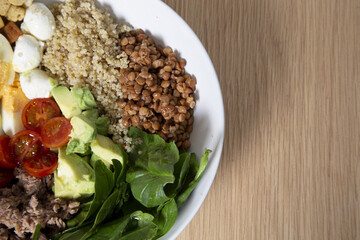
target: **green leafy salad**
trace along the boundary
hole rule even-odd
[[[52,92],[54,98],[65,116],[70,119],[72,127],[71,138],[68,144],[58,150],[58,167],[54,174],[54,184],[53,188],[55,196],[67,199],[77,199],[81,202],[80,209],[77,215],[67,222],[67,229],[54,236],[54,240],[81,239],[122,239],[133,240],[157,239],[165,235],[175,223],[179,208],[184,204],[200,180],[207,166],[210,150],[205,149],[199,165],[195,153],[186,152],[178,149],[174,142],[167,143],[159,135],[150,135],[137,128],[129,128],[128,135],[132,140],[132,150],[127,153],[117,144],[112,141],[108,133],[109,118],[100,115],[95,101],[88,88],[77,88],[55,87]]]

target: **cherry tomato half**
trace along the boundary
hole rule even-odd
[[[24,169],[31,175],[38,178],[41,178],[49,175],[55,171],[57,167],[58,163],[58,159],[57,155],[51,152],[47,152],[47,153],[30,158],[25,161],[23,165]]]
[[[9,146],[10,138],[10,137],[6,135],[2,135],[1,137],[0,135],[0,167],[7,168],[14,168],[17,166],[15,162],[13,160],[12,152]]]
[[[14,177],[13,172],[13,170],[12,169],[0,168],[0,188],[7,187]]]
[[[14,158],[17,163],[21,165],[25,162],[25,160],[35,156],[40,155],[49,151],[42,143],[40,134],[30,130],[23,130],[14,135],[10,140],[9,146],[13,152]]]
[[[38,99],[33,99],[29,101],[29,102],[24,108],[22,114],[22,122],[26,129],[34,131],[40,133],[42,127],[46,120],[56,117],[58,117],[62,115],[59,107],[53,99],[47,98],[36,98]]]
[[[72,128],[71,124],[69,120],[63,117],[58,117],[47,120],[43,126],[41,131],[41,135],[42,141],[45,146],[49,148],[58,148],[63,146],[69,141]]]

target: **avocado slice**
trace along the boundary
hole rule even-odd
[[[90,143],[94,140],[97,133],[95,122],[87,118],[83,115],[79,115],[71,118],[70,122],[73,128],[70,135],[71,139],[67,146],[66,152],[67,154],[74,153],[79,153],[84,155],[92,153],[90,151]]]
[[[82,158],[76,154],[66,154],[65,146],[59,149],[58,160],[58,167],[54,175],[54,181],[53,190],[56,198],[60,197],[70,199],[76,199],[82,197],[86,197],[94,193],[95,189],[95,174],[93,168]]]
[[[82,115],[78,115],[80,116],[75,116],[71,118],[70,122],[73,128],[70,135],[73,139],[79,139],[81,142],[88,143],[92,142],[95,138],[97,132],[96,131],[96,127],[95,123],[84,116]]]
[[[123,149],[109,138],[105,136],[98,134],[96,137],[95,142],[94,140],[91,144],[91,149],[96,158],[98,158],[104,162],[107,167],[111,167],[109,166],[112,165],[112,160],[115,159],[119,160],[124,167],[124,159],[125,153]]]
[[[59,106],[64,116],[69,119],[74,116],[80,115],[81,114],[81,110],[74,96],[67,87],[61,86],[59,86],[52,89],[51,92],[52,95]]]
[[[96,101],[95,101],[94,97],[90,91],[88,87],[79,88],[77,87],[72,87],[71,90],[72,95],[73,95],[77,102],[81,110],[85,110],[92,109],[97,107]]]
[[[81,113],[81,115],[85,116],[88,119],[92,121],[96,121],[94,120],[98,119],[99,115],[98,109],[89,109],[91,110],[86,110]]]
[[[81,113],[81,115],[85,117],[91,121],[94,122],[98,133],[103,135],[107,135],[110,121],[108,117],[107,116],[103,116],[99,117],[99,113],[98,109],[89,109],[91,110],[86,110]]]
[[[104,116],[102,116],[95,120],[95,123],[97,130],[98,133],[104,135],[108,134],[109,124],[110,121],[108,117]]]

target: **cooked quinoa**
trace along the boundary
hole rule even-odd
[[[56,30],[54,36],[50,40],[46,42],[47,47],[43,57],[42,65],[53,75],[57,77],[60,84],[68,86],[74,86],[81,87],[88,86],[99,104],[99,108],[104,111],[104,114],[110,118],[110,124],[109,131],[113,136],[114,141],[122,145],[129,151],[131,139],[127,137],[127,128],[123,127],[121,123],[122,112],[119,109],[116,103],[122,96],[121,85],[118,80],[120,75],[120,69],[128,67],[128,56],[124,53],[119,54],[119,48],[117,44],[120,34],[131,30],[131,28],[125,25],[117,25],[108,13],[97,8],[92,0],[67,0],[63,3],[57,3],[50,9],[54,15],[56,23]]]

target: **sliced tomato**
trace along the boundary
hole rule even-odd
[[[49,98],[36,98],[38,99],[33,99],[29,101],[29,102],[24,108],[22,114],[22,120],[23,124],[26,129],[34,131],[40,133],[43,125],[47,120],[52,118],[61,116],[62,115],[59,107],[55,101],[53,99]]]
[[[49,148],[58,148],[63,146],[69,141],[72,128],[71,124],[69,120],[63,117],[58,117],[47,120],[43,126],[41,131],[41,135],[42,141],[45,146]]]
[[[47,153],[30,158],[25,161],[23,165],[24,169],[31,175],[38,178],[41,178],[49,175],[55,171],[57,167],[58,163],[58,159],[57,155],[52,152],[47,152]]]
[[[14,168],[17,166],[15,162],[13,160],[12,152],[9,146],[10,138],[10,137],[6,135],[2,135],[1,137],[0,135],[0,167],[7,168]]]
[[[7,187],[14,177],[13,172],[13,170],[12,169],[0,168],[0,188]]]
[[[40,134],[36,132],[29,130],[23,130],[14,135],[10,140],[9,145],[13,153],[14,158],[17,163],[21,165],[28,159],[47,152],[49,151],[49,149],[45,147],[42,143]]]

